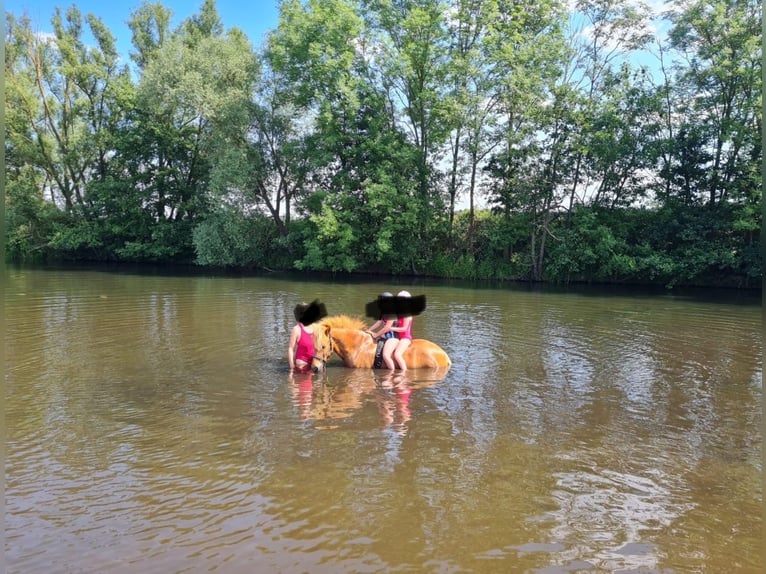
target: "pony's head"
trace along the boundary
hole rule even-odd
[[[332,329],[364,330],[365,324],[361,319],[345,315],[325,317],[315,325],[313,332],[314,348],[314,355],[311,367],[314,372],[321,372],[325,367],[332,354],[341,351],[341,358],[343,353],[339,346],[339,342],[333,338]]]
[[[315,326],[313,331],[314,351],[311,364],[311,369],[314,373],[318,373],[324,371],[327,362],[330,358],[334,350],[333,341],[331,334],[331,326],[319,323]]]

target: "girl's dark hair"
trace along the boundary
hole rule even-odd
[[[309,304],[303,302],[296,305],[294,309],[294,315],[296,322],[302,322],[303,317],[306,311],[309,307]]]
[[[294,315],[297,322],[302,323],[305,327],[319,320],[327,315],[326,305],[317,299],[316,299],[309,304],[303,303],[299,303],[294,309]]]

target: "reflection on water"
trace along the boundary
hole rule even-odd
[[[295,302],[320,298],[332,313],[363,313],[365,302],[392,285],[300,281],[266,278],[180,277],[80,271],[26,271],[10,271],[6,294],[6,557],[9,572],[340,572],[761,572],[761,310],[757,303],[715,302],[668,296],[541,292],[407,285],[412,293],[428,293],[428,309],[415,321],[414,334],[440,343],[454,363],[445,372],[345,369],[335,358],[322,375],[289,375],[284,354]]]
[[[357,410],[375,408],[378,412],[382,428],[392,430],[401,437],[407,434],[407,422],[411,419],[410,401],[415,391],[433,386],[444,379],[450,369],[422,369],[409,372],[365,369],[348,369],[338,366],[320,375],[308,373],[290,374],[290,387],[293,401],[302,419],[316,421],[315,428],[339,428],[343,420],[353,416]]]

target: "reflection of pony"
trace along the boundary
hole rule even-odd
[[[348,371],[344,370],[343,373],[349,375],[342,378],[334,377],[332,384],[328,384],[327,379],[318,379],[321,383],[314,384],[313,374],[299,375],[295,377],[291,376],[291,387],[293,394],[293,400],[303,419],[312,420],[333,421],[347,418],[363,407],[367,395],[373,393],[376,387],[376,381],[373,377],[374,373],[370,372],[367,378],[361,376],[365,371]]]
[[[326,362],[334,351],[342,359],[345,366],[355,368],[372,368],[375,360],[376,343],[368,333],[363,330],[367,327],[362,320],[344,315],[324,317],[315,325],[314,332],[315,355],[323,359],[322,363]],[[424,339],[413,339],[411,344],[405,352],[404,357],[407,367],[412,369],[427,368],[435,369],[449,367],[452,362],[445,351],[435,343]]]
[[[369,420],[364,410],[365,405],[376,405],[384,425],[402,433],[406,431],[406,424],[412,416],[410,409],[410,395],[416,391],[431,387],[444,379],[449,368],[423,369],[404,372],[378,371],[367,369],[341,369],[332,374],[332,383],[325,377],[317,379],[311,373],[301,374],[291,374],[290,381],[293,402],[299,412],[302,419],[316,421],[316,428],[328,429],[338,427],[340,421],[358,417],[359,424],[368,424]]]

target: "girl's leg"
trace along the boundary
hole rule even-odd
[[[394,338],[390,338],[385,341],[384,346],[382,352],[382,357],[385,365],[387,369],[391,370],[395,370],[395,365],[394,361],[392,357],[395,348],[397,347],[398,339]]]
[[[411,339],[400,339],[395,349],[393,355],[396,366],[403,371],[407,371],[407,366],[404,359],[404,353],[411,343]]]

